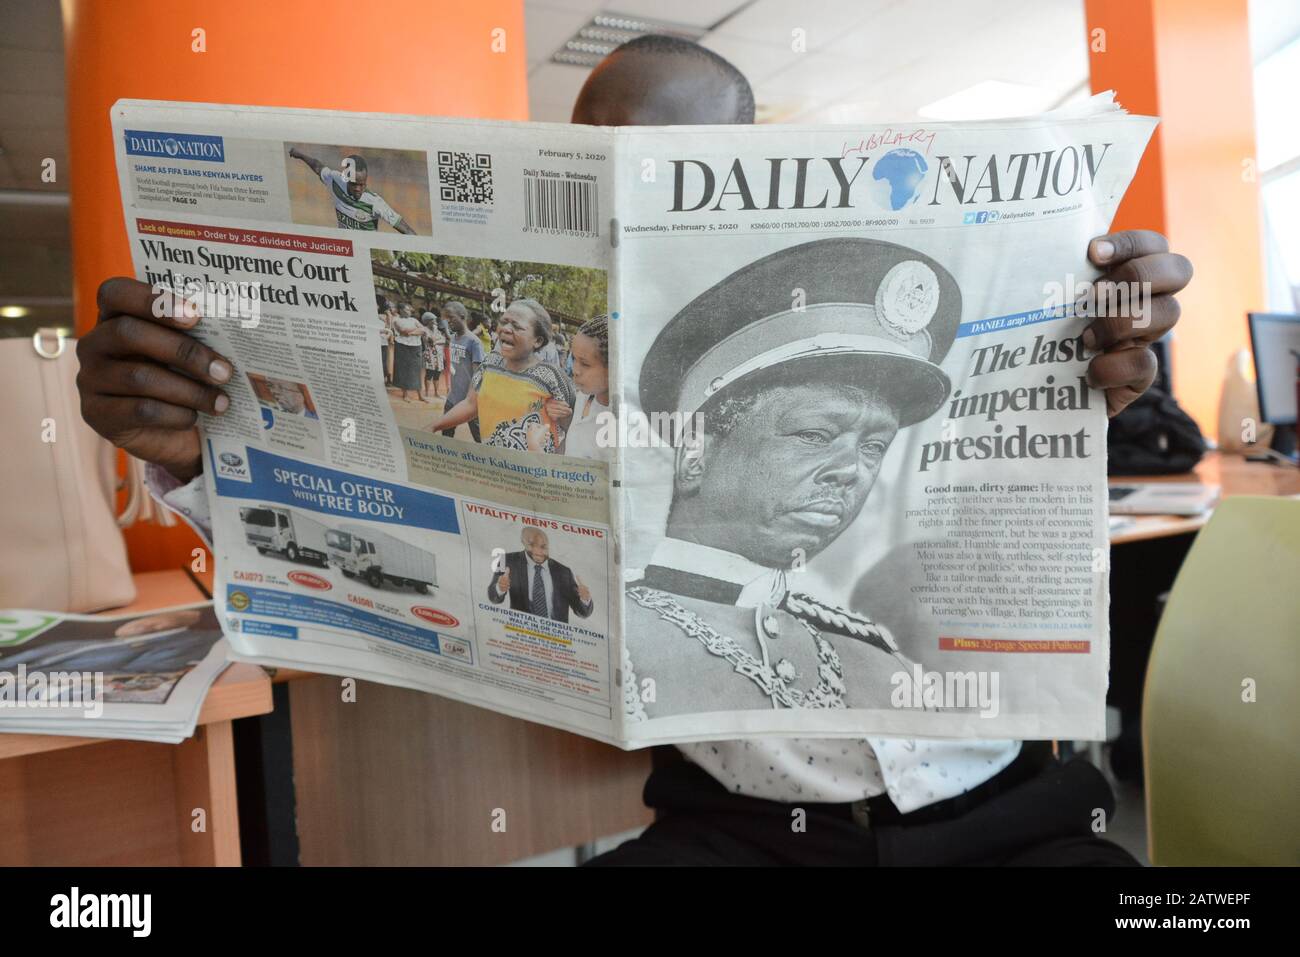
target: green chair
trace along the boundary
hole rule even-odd
[[[1294,865],[1300,862],[1300,725],[1297,683],[1300,679],[1300,499],[1241,496],[1225,499],[1195,540],[1175,582],[1157,631],[1148,667],[1143,704],[1143,744],[1150,860],[1156,865]]]

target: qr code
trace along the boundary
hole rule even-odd
[[[493,200],[492,160],[490,154],[439,151],[437,155],[441,202],[449,202],[491,205]]]

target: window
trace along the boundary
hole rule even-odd
[[[1256,122],[1267,284],[1267,308],[1285,313],[1300,311],[1300,123],[1296,122],[1295,95],[1300,86],[1300,36],[1258,62],[1255,71]]]

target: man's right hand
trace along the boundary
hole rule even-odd
[[[95,328],[77,343],[80,371],[77,378],[83,418],[100,435],[140,459],[160,465],[183,481],[189,481],[202,470],[199,439],[196,424],[198,411],[221,415],[229,408],[229,399],[218,386],[228,382],[234,370],[231,363],[187,333],[199,319],[198,310],[173,294],[129,278],[113,278],[102,283],[97,294],[99,319]]]
[[[509,593],[510,583],[510,573],[508,569],[501,573],[497,580],[496,586],[498,595],[504,595]]]

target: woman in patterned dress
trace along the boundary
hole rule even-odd
[[[486,357],[472,381],[471,389],[466,398],[433,422],[429,429],[436,432],[455,427],[477,416],[485,444],[524,451],[561,452],[564,447],[564,432],[569,420],[554,418],[547,407],[549,400],[558,399],[571,410],[576,398],[573,384],[558,367],[542,361],[537,353],[552,340],[551,317],[536,300],[520,299],[511,304],[502,315],[498,331],[498,348]]]

